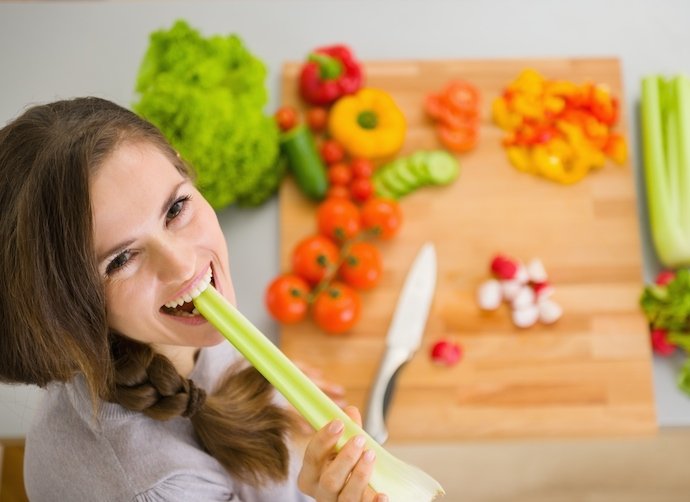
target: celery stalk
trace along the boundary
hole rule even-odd
[[[245,357],[297,410],[315,429],[320,429],[336,417],[346,425],[337,447],[341,448],[347,440],[358,434],[366,437],[366,447],[375,451],[377,460],[370,481],[371,487],[378,492],[385,493],[392,502],[427,502],[445,493],[440,484],[423,471],[396,458],[374,440],[325,394],[264,335],[214,288],[210,286],[193,300],[197,310],[227,338]]]
[[[690,265],[690,81],[687,77],[680,75],[668,81],[658,76],[649,76],[642,79],[641,106],[641,119],[644,161],[644,170],[650,226],[654,245],[659,259],[666,267],[675,268]]]

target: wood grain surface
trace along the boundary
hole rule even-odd
[[[466,79],[480,88],[483,97],[481,135],[477,149],[460,157],[461,177],[449,187],[421,189],[401,200],[406,221],[400,235],[392,241],[379,243],[385,270],[381,285],[363,295],[364,310],[358,326],[346,336],[329,336],[319,331],[311,321],[281,328],[281,347],[290,358],[321,369],[326,378],[345,384],[349,401],[363,409],[384,347],[387,329],[407,270],[421,245],[428,240],[436,244],[439,266],[437,289],[422,346],[400,375],[387,421],[391,441],[524,437],[564,437],[649,434],[656,430],[647,326],[637,304],[642,285],[642,262],[632,165],[608,165],[574,186],[563,186],[519,172],[510,166],[500,145],[502,133],[490,120],[490,102],[526,67],[535,68],[546,77],[606,83],[624,103],[619,62],[615,59],[496,60],[366,62],[367,85],[388,90],[406,114],[409,130],[401,155],[440,146],[421,105],[424,95],[454,78]],[[525,260],[541,258],[556,289],[554,298],[566,311],[559,323],[521,330],[513,326],[506,306],[490,314],[479,310],[474,299],[477,286],[488,277],[489,259],[499,251]],[[315,205],[304,198],[288,178],[280,192],[281,270],[289,270],[289,256],[297,241],[315,231]],[[434,365],[428,355],[432,344],[443,336],[455,340],[465,348],[462,362],[451,368]],[[282,103],[300,106],[296,88],[298,63],[286,63],[282,77]],[[619,129],[627,133],[627,118],[624,114]]]

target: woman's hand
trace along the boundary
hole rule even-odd
[[[374,450],[365,449],[364,436],[357,436],[350,439],[338,453],[335,448],[337,442],[344,430],[344,424],[339,420],[334,420],[315,433],[306,448],[303,465],[298,477],[298,486],[300,490],[316,499],[317,502],[387,502],[387,496],[375,493],[368,485],[369,479],[373,470],[375,459]],[[355,421],[361,424],[361,417],[356,407],[348,406],[344,411]]]

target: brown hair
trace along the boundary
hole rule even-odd
[[[202,446],[238,478],[252,484],[285,478],[289,464],[285,437],[290,424],[289,413],[272,403],[272,387],[256,370],[231,368],[211,395],[178,374],[171,362],[145,345],[112,332],[107,327],[105,295],[96,262],[89,183],[90,175],[124,141],[145,141],[159,148],[180,172],[191,178],[191,172],[157,128],[121,106],[100,98],[78,98],[32,107],[0,131],[0,207],[4,208],[0,223],[0,276],[1,280],[0,315],[4,326],[0,335],[0,381],[45,385],[53,381],[67,381],[83,373],[93,396],[115,402],[159,420],[188,415]]]

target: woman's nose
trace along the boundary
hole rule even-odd
[[[161,239],[155,242],[153,252],[155,256],[155,264],[159,278],[164,282],[175,281],[180,282],[193,278],[196,271],[195,264],[196,263],[191,248],[173,239]]]

